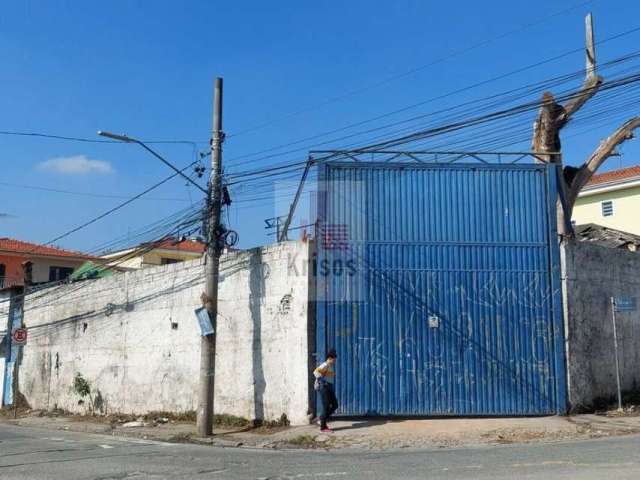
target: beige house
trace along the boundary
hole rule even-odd
[[[573,212],[572,220],[575,225],[596,224],[621,231],[640,235],[640,165],[626,168],[615,170],[593,176],[591,180],[580,193],[575,205]]]
[[[159,243],[153,244],[143,244],[139,246],[102,255],[102,258],[106,260],[106,265],[113,266],[117,266],[124,269],[139,269],[148,266],[163,265],[201,258],[205,250],[205,245],[202,241],[187,239],[183,240],[173,239],[167,239]]]

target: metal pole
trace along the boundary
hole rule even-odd
[[[277,237],[277,241],[281,242],[287,239],[287,234],[301,194],[307,177],[310,169],[313,163],[313,161],[310,157],[306,164],[306,166],[299,184],[293,201],[290,207],[290,209],[284,225],[281,231],[278,231]]]
[[[621,381],[620,376],[619,357],[618,352],[618,343],[616,321],[616,309],[615,298],[611,297],[612,320],[613,326],[614,350],[615,355],[615,359],[616,377],[617,387],[618,409],[622,411]]]
[[[213,128],[211,143],[211,156],[212,160],[208,200],[209,216],[207,238],[206,264],[205,268],[206,288],[204,300],[213,328],[213,334],[201,336],[200,382],[199,401],[197,415],[197,433],[201,438],[212,435],[214,406],[215,362],[218,296],[219,259],[221,254],[220,235],[221,200],[222,193],[221,176],[222,152],[221,147],[224,137],[222,130],[222,105],[223,83],[222,78],[216,78],[214,92]]]

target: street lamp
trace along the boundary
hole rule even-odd
[[[182,171],[169,162],[143,142],[139,140],[123,134],[115,134],[110,132],[99,130],[96,134],[107,138],[126,143],[135,143],[139,145],[168,166],[178,174],[180,175],[208,196],[209,192],[192,179],[184,174]]]
[[[129,143],[133,141],[135,141],[129,137],[125,135],[120,135],[100,130],[97,133],[98,135],[115,140]]]

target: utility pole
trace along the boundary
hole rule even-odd
[[[208,214],[206,263],[205,267],[206,289],[203,299],[213,327],[213,334],[201,336],[201,349],[199,389],[199,399],[197,415],[197,431],[200,438],[212,435],[214,404],[215,362],[218,301],[219,260],[221,252],[221,228],[220,224],[222,196],[221,172],[222,162],[222,154],[221,145],[224,140],[224,135],[222,131],[222,105],[223,83],[222,78],[216,78],[214,90],[213,121],[213,129],[211,143],[211,171],[208,189]]]

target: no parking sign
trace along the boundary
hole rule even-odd
[[[27,330],[24,328],[18,328],[13,331],[12,336],[12,341],[15,345],[22,346],[26,344],[27,342]]]

